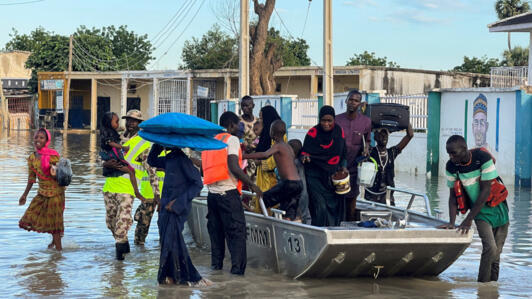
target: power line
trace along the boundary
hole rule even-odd
[[[303,27],[301,34],[301,38],[303,37],[307,22],[309,14],[310,8],[312,2],[310,0],[308,4],[308,5],[305,19]]]
[[[157,63],[166,55],[179,39],[185,32],[188,28],[192,22],[196,17],[205,2],[205,0],[203,0],[198,8],[196,12],[192,17],[183,30],[172,43],[169,48],[165,51],[163,55],[162,55],[157,59],[155,63]]]

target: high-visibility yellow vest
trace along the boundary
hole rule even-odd
[[[153,189],[152,189],[148,172],[145,170],[141,179],[141,189],[140,191],[142,195],[143,196],[147,199],[153,199],[154,197]],[[165,173],[164,171],[157,171],[156,174],[159,178],[158,183],[159,191],[161,195],[163,184]],[[166,151],[162,151],[159,157],[162,157],[166,155]]]
[[[135,170],[135,174],[136,178],[140,180],[143,176],[144,170],[141,163],[136,161],[136,159],[142,152],[150,147],[151,143],[143,139],[137,135],[126,142],[123,146],[129,146],[130,148],[124,158]],[[127,173],[119,177],[107,177],[103,188],[103,192],[107,192],[125,194],[136,195],[130,181],[129,175]]]

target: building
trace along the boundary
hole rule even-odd
[[[2,112],[6,115],[8,120],[6,124],[9,128],[16,129],[30,129],[33,122],[32,116],[34,115],[33,110],[33,96],[29,91],[28,86],[28,82],[31,77],[31,70],[25,68],[25,63],[31,53],[23,51],[12,51],[10,52],[0,52],[0,75],[3,94],[7,101],[7,107],[3,107]]]
[[[165,112],[176,111],[188,113],[210,119],[210,101],[236,98],[238,94],[238,70],[232,69],[214,70],[148,71],[96,72],[72,72],[69,103],[63,104],[63,95],[66,90],[66,72],[38,72],[39,84],[39,114],[44,115],[52,115],[56,120],[56,125],[61,126],[67,114],[69,127],[96,130],[98,126],[98,118],[106,111],[114,111],[123,116],[129,109],[139,109],[149,117]],[[383,94],[416,94],[425,93],[434,88],[489,86],[489,75],[418,70],[382,67],[349,66],[334,68],[334,93],[340,93],[355,88],[362,90],[378,91]],[[315,98],[322,92],[321,83],[323,72],[319,67],[283,67],[275,73],[277,94],[290,94],[302,98]],[[68,107],[68,113],[64,113],[60,106]]]

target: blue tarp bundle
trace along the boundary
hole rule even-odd
[[[223,128],[213,123],[197,117],[181,113],[172,112],[162,114],[142,122],[139,126],[142,130],[139,132],[139,136],[146,140],[168,147],[178,147],[183,148],[187,147],[197,151],[206,150],[213,150],[225,148],[226,144],[213,138],[213,136],[223,131]]]

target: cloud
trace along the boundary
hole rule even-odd
[[[374,0],[358,0],[354,1],[345,1],[344,0],[343,5],[348,6],[362,7],[367,6],[378,6],[378,3]]]
[[[422,24],[426,25],[447,23],[451,19],[440,17],[422,10],[410,8],[406,9],[403,8],[390,13],[379,17],[373,16],[368,17],[368,20],[372,22],[378,22],[399,23]]]

